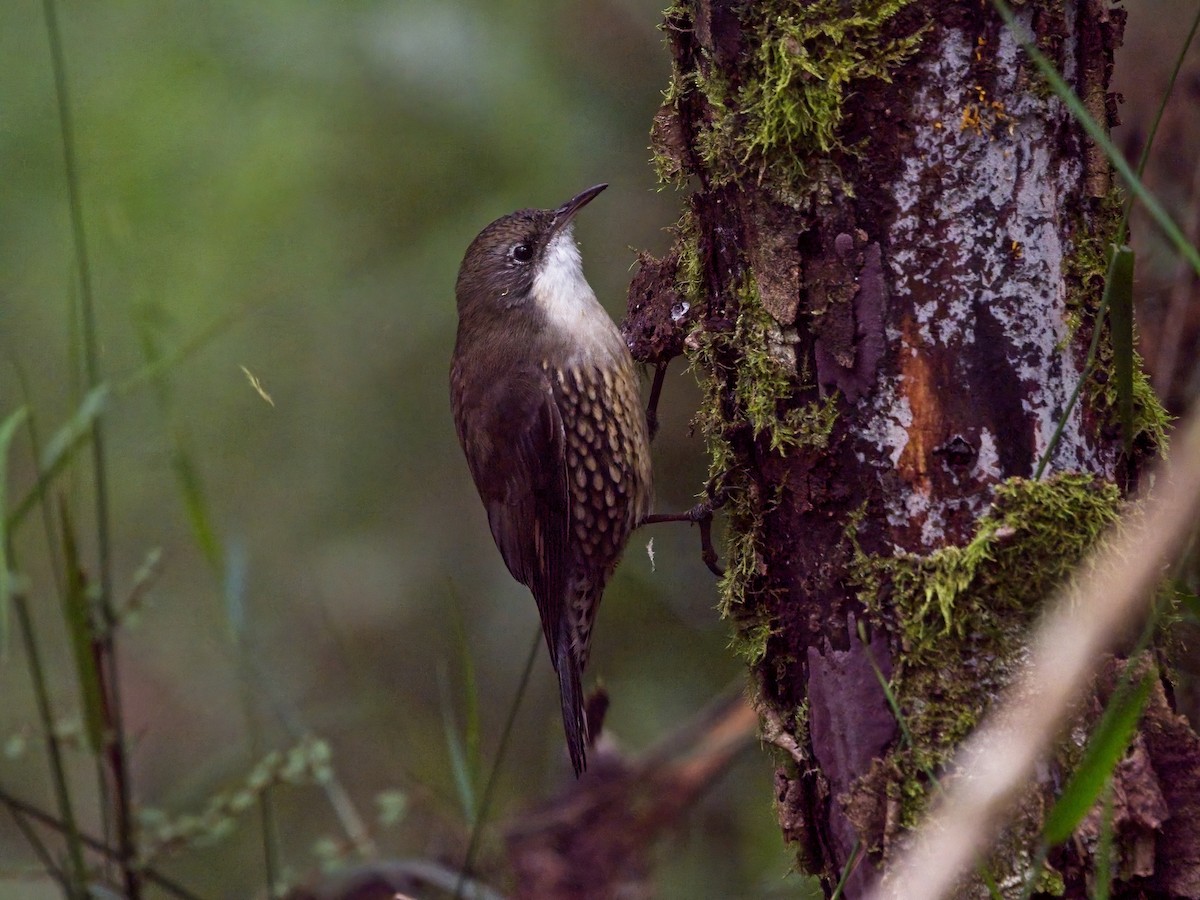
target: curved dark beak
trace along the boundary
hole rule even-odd
[[[555,210],[554,214],[553,229],[557,231],[567,225],[573,218],[575,214],[605,189],[609,184],[601,183],[588,188]]]

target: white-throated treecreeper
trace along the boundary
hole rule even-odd
[[[532,590],[558,679],[567,744],[576,775],[585,770],[588,738],[581,683],[597,608],[630,534],[650,510],[652,491],[649,441],[635,366],[622,336],[585,279],[572,225],[574,215],[607,186],[601,183],[553,210],[523,209],[505,216],[485,227],[468,247],[455,284],[459,322],[451,372],[451,398],[456,428],[497,545],[512,576]]]

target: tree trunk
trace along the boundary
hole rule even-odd
[[[830,890],[847,871],[846,897],[863,891],[922,812],[935,777],[1020,664],[1026,631],[1051,591],[1117,514],[1122,495],[1162,438],[1163,414],[1140,373],[1136,379],[1136,438],[1124,454],[1106,374],[1110,353],[1105,335],[1097,371],[1068,415],[1068,399],[1080,381],[1121,204],[1107,161],[1045,84],[988,1],[813,0],[809,2],[689,0],[666,11],[665,28],[675,70],[652,136],[662,179],[692,186],[673,250],[663,261],[645,258],[631,288],[627,333],[639,358],[656,363],[684,351],[707,391],[699,419],[713,456],[710,490],[726,499],[727,535],[723,604],[750,667],[765,738],[785,751],[776,776],[779,822],[805,868]],[[1200,896],[1200,845],[1200,781],[1196,738],[1158,692],[1117,781],[1118,797],[1154,796],[1162,803],[1116,803],[1119,887],[1151,896]],[[1112,123],[1115,104],[1106,87],[1125,16],[1101,0],[1023,3],[1017,14],[1099,122]],[[985,868],[1005,896],[1020,893],[1045,810],[1080,749],[1076,743],[1051,762]],[[1086,897],[1096,839],[1087,827],[1038,874],[1039,892]],[[1079,722],[1091,723],[1114,679],[1111,670]],[[962,895],[986,894],[978,877]]]

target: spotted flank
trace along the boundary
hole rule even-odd
[[[565,431],[565,460],[570,500],[571,565],[568,598],[575,649],[582,669],[588,659],[592,627],[603,590],[616,567],[631,530],[649,510],[650,465],[635,375],[614,378],[611,370],[592,365],[580,365],[564,370],[553,370],[545,363]]]

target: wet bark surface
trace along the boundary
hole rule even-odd
[[[904,715],[923,704],[967,704],[961,718],[973,721],[986,708],[1020,653],[1014,644],[965,639],[962,666],[939,674],[912,661],[894,578],[864,579],[863,560],[919,559],[973,540],[1001,485],[1031,478],[1045,455],[1048,473],[1081,473],[1127,489],[1151,446],[1125,457],[1102,390],[1085,390],[1069,415],[1066,403],[1080,379],[1103,284],[1102,248],[1117,215],[1108,163],[1040,78],[990,4],[973,2],[755,4],[694,0],[667,10],[664,28],[674,63],[673,83],[652,131],[659,170],[691,187],[675,250],[661,261],[645,257],[631,290],[626,333],[638,358],[659,363],[684,349],[708,385],[711,408],[701,411],[719,462],[711,487],[730,495],[731,571],[723,583],[727,613],[743,637],[760,636],[761,653],[749,653],[764,735],[785,752],[776,780],[780,825],[806,867],[832,888],[857,850],[866,857],[848,876],[847,897],[864,890],[910,822],[900,731],[880,679],[909,685]],[[1100,121],[1112,122],[1116,103],[1106,89],[1124,14],[1098,1],[1026,4],[1017,15]],[[1170,827],[1197,836],[1195,801],[1165,796],[1166,816],[1140,823],[1153,839],[1132,879],[1151,896],[1200,896],[1189,876],[1163,874],[1187,864]],[[780,97],[820,98],[811,85],[844,81],[830,141],[778,106]],[[1144,767],[1176,765],[1195,736],[1180,724],[1169,737],[1143,738]],[[1092,846],[1080,841],[1056,862],[1069,894],[1085,886]],[[846,42],[891,63],[871,78],[845,77]],[[832,402],[837,416],[820,434],[783,425]],[[853,12],[874,22],[845,31],[828,23]],[[955,633],[987,631],[963,609]],[[766,392],[775,425],[765,424],[753,391]],[[964,702],[960,681],[978,671],[977,695]],[[949,741],[950,731],[918,733],[916,740]],[[763,109],[783,118],[774,132]]]

